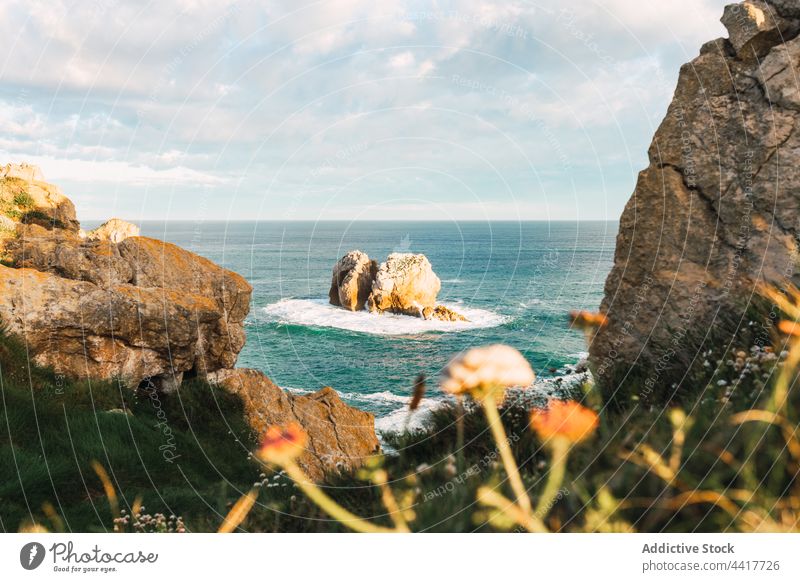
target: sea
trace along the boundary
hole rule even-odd
[[[496,343],[510,344],[524,354],[538,375],[534,391],[575,373],[575,365],[587,354],[583,335],[568,327],[568,311],[579,309],[596,310],[602,298],[604,281],[612,265],[618,222],[208,222],[142,222],[142,234],[175,243],[243,275],[253,286],[252,308],[246,322],[247,341],[237,365],[260,369],[284,389],[303,394],[331,385],[347,403],[375,414],[378,431],[388,432],[408,425],[407,404],[415,376],[424,372],[430,389],[422,412],[412,420],[424,423],[424,412],[440,404],[443,398],[436,386],[441,371],[454,356],[473,347]],[[393,252],[425,253],[442,282],[438,301],[468,317],[468,323],[429,321],[407,316],[345,311],[328,303],[332,267],[341,256],[357,248],[380,262]]]

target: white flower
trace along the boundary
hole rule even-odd
[[[497,344],[479,348],[473,348],[451,362],[445,370],[442,378],[441,387],[444,391],[454,395],[471,392],[480,388],[521,386],[526,387],[533,383],[535,376],[531,366],[518,350],[505,345]]]

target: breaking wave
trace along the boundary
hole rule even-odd
[[[458,305],[457,310],[470,321],[464,322],[455,322],[435,320],[426,320],[411,316],[391,314],[374,314],[367,311],[353,312],[331,305],[325,299],[314,300],[287,298],[262,308],[262,314],[266,320],[283,324],[317,327],[325,327],[378,335],[410,335],[431,332],[455,332],[486,328],[497,327],[509,321],[508,317],[486,310]]]

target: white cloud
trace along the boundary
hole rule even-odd
[[[55,183],[62,181],[90,183],[100,182],[127,185],[157,184],[166,185],[184,184],[203,185],[219,185],[225,182],[224,178],[216,175],[197,171],[183,166],[176,166],[161,170],[146,166],[111,160],[100,161],[42,156],[26,156],[24,160],[17,160],[8,152],[0,152],[0,156],[13,162],[28,162],[40,167],[47,181]]]

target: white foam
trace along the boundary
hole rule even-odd
[[[455,332],[499,326],[508,321],[508,317],[486,310],[459,305],[458,311],[470,321],[464,322],[455,322],[436,320],[426,320],[417,317],[384,313],[374,314],[367,311],[352,312],[331,305],[324,300],[313,300],[286,298],[261,309],[266,320],[287,324],[315,327],[327,327],[378,335],[410,335],[431,332]]]
[[[423,400],[417,410],[410,412],[406,406],[379,417],[376,417],[375,422],[376,432],[380,435],[384,434],[421,431],[427,429],[430,423],[432,411],[445,404],[446,400],[429,398]]]

